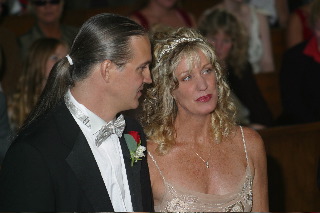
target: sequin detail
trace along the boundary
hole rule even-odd
[[[200,193],[194,193],[185,189],[175,187],[171,184],[166,181],[164,182],[165,184],[166,192],[160,205],[154,207],[157,212],[197,212],[201,211],[206,212],[208,211],[213,212],[248,212],[252,210],[252,186],[253,180],[252,176],[248,174],[245,179],[240,191],[238,193],[232,194],[226,196],[222,195],[221,196],[217,195],[204,194]]]

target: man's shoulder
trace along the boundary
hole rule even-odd
[[[69,127],[77,123],[72,123],[73,119],[70,113],[64,109],[64,105],[59,105],[45,114],[38,118],[33,122],[18,133],[18,135],[14,141],[14,143],[28,143],[32,145],[37,146],[41,143],[41,146],[56,143],[61,140],[61,134],[64,138],[64,132],[60,132],[65,128],[66,132],[73,130]]]

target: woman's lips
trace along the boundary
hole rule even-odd
[[[199,98],[195,100],[198,102],[207,102],[211,100],[212,96],[212,94],[207,94],[209,95],[199,97]]]

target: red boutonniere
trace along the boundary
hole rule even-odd
[[[143,153],[146,149],[147,148],[141,145],[141,141],[139,133],[136,131],[129,131],[128,134],[124,134],[125,139],[129,150],[130,151],[131,161],[131,166],[133,166],[133,163],[137,162],[138,160],[142,160],[141,157],[145,157],[144,153]]]

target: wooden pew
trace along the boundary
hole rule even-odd
[[[317,186],[316,177],[317,168],[320,157],[320,122],[314,123],[270,128],[259,131],[264,141],[268,158],[269,197],[270,201],[270,211],[300,211],[304,212],[315,211],[320,211],[320,190]]]
[[[278,28],[271,29],[271,33],[272,47],[275,65],[275,71],[271,73],[260,73],[255,75],[256,80],[259,88],[269,107],[273,115],[274,119],[278,118],[282,111],[282,107],[280,89],[279,78],[279,74],[282,61],[283,54],[285,50],[285,40],[284,36],[285,30]]]
[[[274,119],[278,118],[282,111],[281,96],[280,92],[279,77],[279,73],[277,72],[271,72],[269,73],[259,73],[255,75],[255,78],[258,86],[262,95],[266,101],[270,110],[271,110]]]

